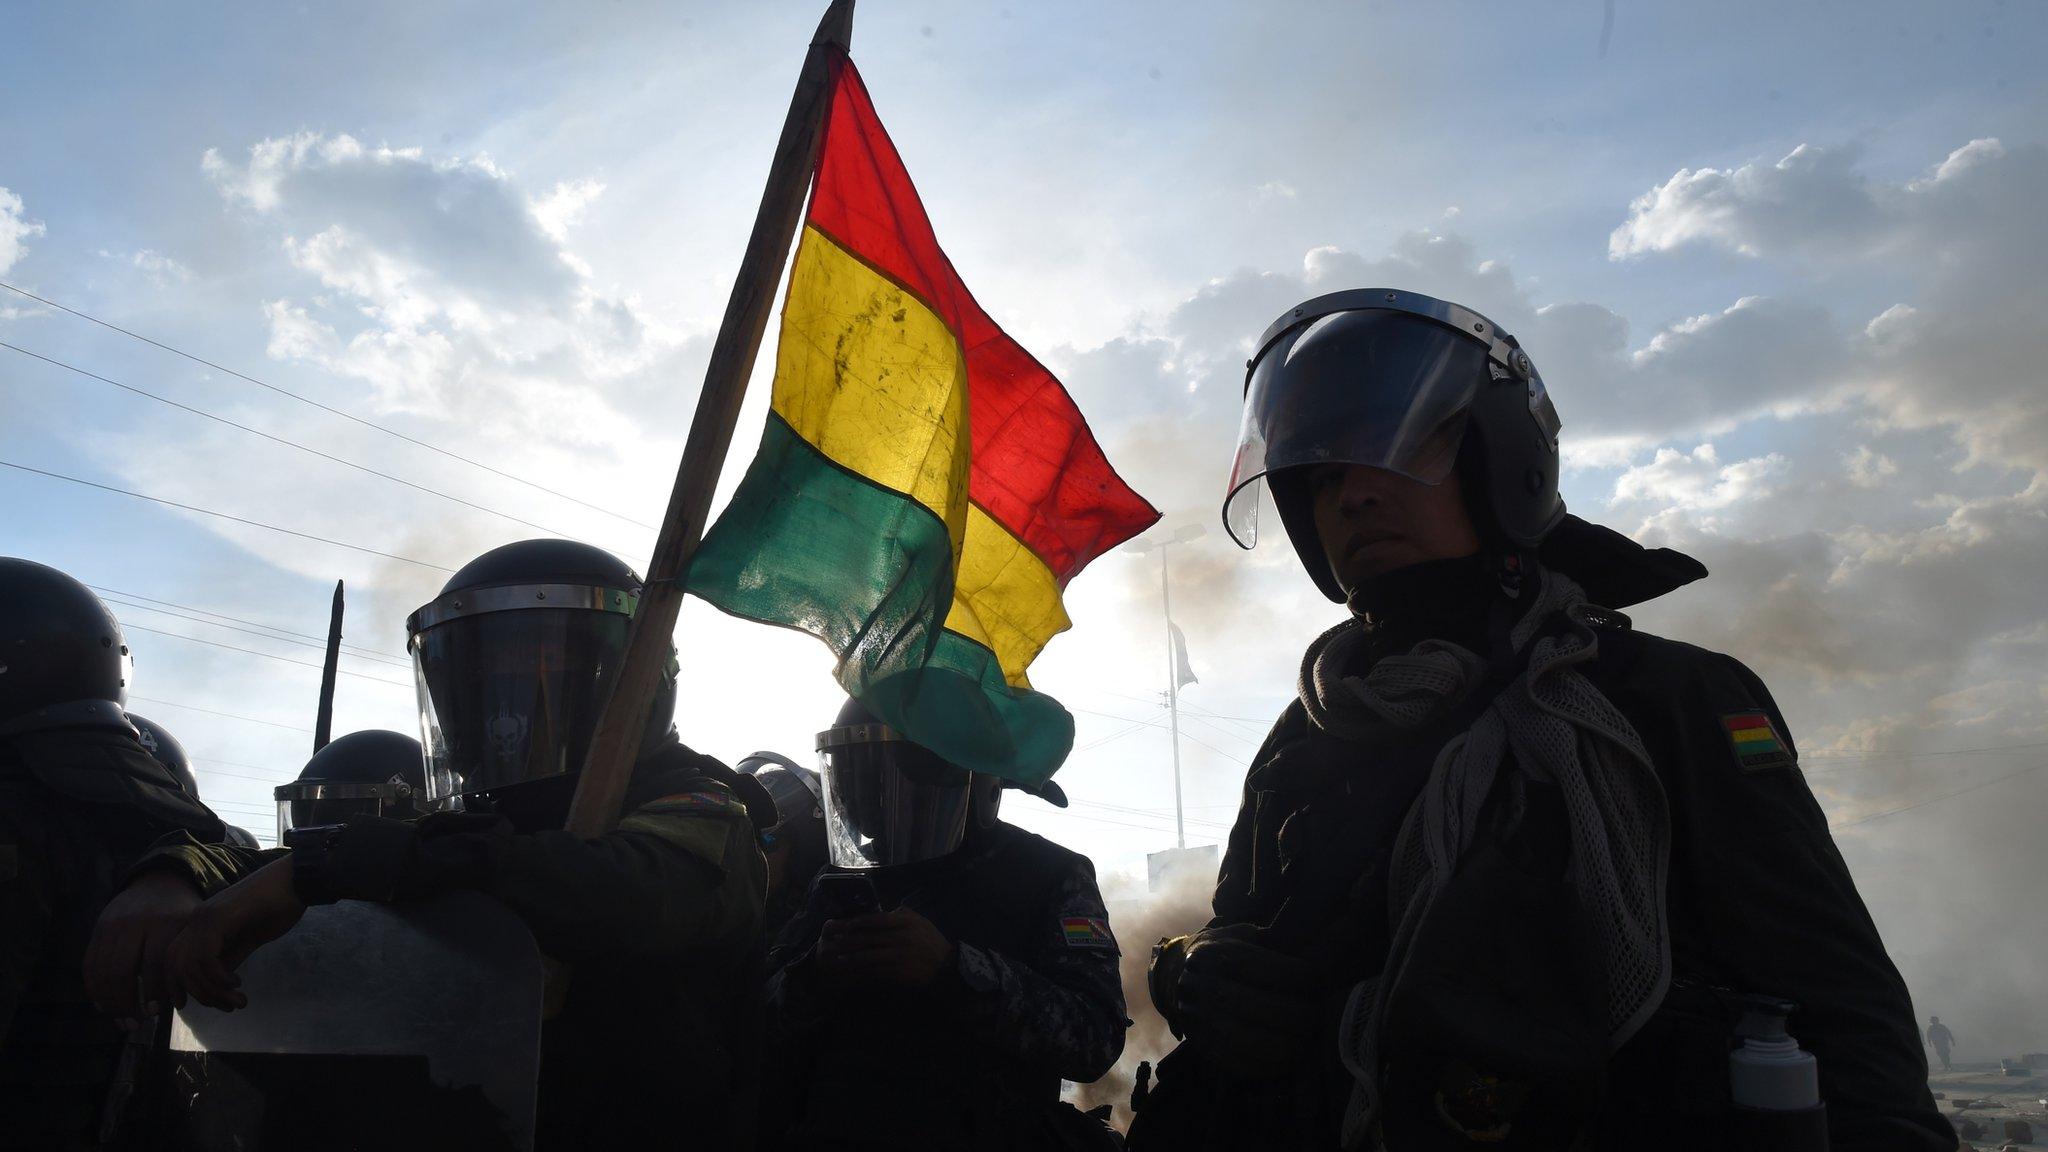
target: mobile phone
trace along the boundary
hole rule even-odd
[[[828,919],[841,919],[874,914],[882,911],[879,899],[870,877],[855,873],[825,873],[817,876],[815,898],[820,909]]]

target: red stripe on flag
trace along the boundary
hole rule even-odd
[[[939,246],[920,199],[850,59],[836,65],[835,90],[809,211],[809,222],[922,298],[960,338],[967,357],[971,443],[970,498],[1045,561],[1060,585],[1096,557],[1155,522],[1160,514],[1117,475],[1061,382],[1009,337],[978,305]]]
[[[1748,714],[1731,716],[1724,718],[1724,724],[1731,731],[1742,731],[1758,729],[1768,729],[1773,726],[1766,715],[1761,713]]]

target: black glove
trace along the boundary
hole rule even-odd
[[[1329,1032],[1320,994],[1323,975],[1319,966],[1258,943],[1259,929],[1251,925],[1232,925],[1202,930],[1185,939],[1170,1017],[1207,1060],[1248,1078],[1282,1075],[1314,1048],[1317,1038]]]

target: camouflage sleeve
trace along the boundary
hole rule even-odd
[[[204,896],[210,897],[283,854],[281,849],[255,850],[224,843],[207,843],[187,830],[178,830],[159,839],[123,874],[119,886],[123,887],[146,872],[167,871],[186,877]]]
[[[401,900],[460,890],[480,891],[500,899],[527,923],[545,954],[566,961],[600,957],[725,954],[737,961],[752,948],[761,922],[766,870],[743,805],[720,785],[700,780],[693,789],[643,803],[605,835],[587,840],[559,830],[519,834],[505,820],[469,814],[432,815],[415,824],[378,819],[345,824],[328,849],[334,892],[350,899]]]
[[[967,991],[963,1018],[985,1043],[1007,1051],[1027,1064],[1057,1071],[1063,1079],[1086,1083],[1106,1074],[1121,1053],[1128,1025],[1119,968],[1120,951],[1108,925],[1106,910],[1088,864],[1080,860],[1064,879],[1053,906],[1045,911],[1043,943],[1031,956],[1011,956],[965,942],[957,943],[957,971]]]

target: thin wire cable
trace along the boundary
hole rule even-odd
[[[292,659],[288,657],[152,628],[137,624],[124,625],[124,630],[140,631],[248,655],[260,657],[317,671],[325,671],[322,664]],[[384,678],[372,674],[345,669],[336,669],[340,674],[364,679],[391,686],[408,689],[416,687],[412,683]]]
[[[1866,754],[1817,752],[1803,755],[1801,760],[1837,761],[1841,764],[1827,764],[1825,771],[1856,766],[1905,762],[1914,760],[2048,748],[2048,740],[2018,744],[1906,753],[1875,752]]]
[[[0,459],[0,466],[64,481],[283,534],[451,574],[454,569],[413,558],[352,544],[140,493]]]
[[[181,703],[130,694],[129,700],[178,708],[191,711],[312,735],[312,729]]]
[[[37,295],[10,283],[0,281],[1,288],[186,359],[395,438],[578,505],[645,529],[654,530],[657,526],[634,519],[609,508],[583,500],[398,431],[187,352],[81,311]]]
[[[2048,767],[2048,761],[1943,794],[1881,812],[1830,826],[1830,831],[1838,831],[1919,809],[2024,776]]]
[[[241,768],[259,772],[283,772],[288,776],[293,774],[298,770],[289,768],[275,768],[267,766],[225,761],[209,757],[191,756],[190,760],[195,763],[207,763],[235,768]]]
[[[271,777],[262,777],[226,771],[220,769],[201,766],[195,762],[194,771],[212,776],[223,777],[256,782],[272,785],[277,785],[292,782]]]
[[[400,477],[171,399],[0,340],[0,347],[214,422],[405,487],[559,537],[568,537],[567,533]]]
[[[1077,807],[1086,807],[1130,815],[1160,819],[1171,823],[1175,818],[1172,809],[1150,809],[1116,805],[1093,801],[1071,800],[1070,804]],[[1226,830],[1231,827],[1230,823],[1213,820],[1189,818],[1185,821],[1190,825],[1197,825]]]
[[[1180,736],[1238,765],[1249,768],[1250,764],[1236,755],[1214,746],[1194,736],[1190,733],[1183,731]]]
[[[250,628],[244,628],[170,610],[133,603],[113,596],[101,595],[103,603],[157,613],[183,620],[316,650],[325,651],[325,644],[275,635]],[[369,655],[344,650],[341,654],[410,670],[410,662],[388,657]],[[139,625],[127,625],[138,629],[144,627]]]
[[[1252,745],[1255,750],[1261,741],[1208,720],[1200,715],[1188,713],[1183,709],[1182,718],[1200,723],[1207,729],[1223,738],[1238,741]]]
[[[300,632],[289,629],[219,613],[211,610],[102,586],[88,584],[89,588],[100,594],[117,596],[195,613],[312,642],[324,648],[326,637]],[[410,666],[410,661],[394,653],[352,645],[342,642],[339,648],[369,657],[381,657]]]
[[[1147,728],[1160,728],[1164,726],[1160,721],[1154,720],[1133,722],[1125,728],[1074,749],[1072,755],[1088,751]]]

